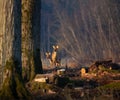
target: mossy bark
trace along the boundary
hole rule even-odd
[[[4,73],[4,82],[2,88],[0,92],[0,100],[17,100],[21,99],[30,100],[31,98],[30,94],[29,93],[25,87],[23,83],[24,83],[22,80],[21,75],[17,72],[20,70],[16,69],[17,64],[15,60],[12,58],[8,61],[7,61],[5,66]]]
[[[42,73],[42,63],[40,59],[40,0],[22,0],[22,65],[24,68],[23,72],[23,76],[24,80],[28,82],[29,81],[33,79],[36,74],[41,73]]]
[[[30,96],[27,90],[24,85],[23,81],[22,80],[22,75],[21,58],[21,0],[3,0],[4,4],[4,9],[3,7],[4,13],[3,21],[4,20],[5,20],[4,23],[3,41],[2,44],[3,45],[2,50],[2,65],[4,69],[3,79],[4,79],[1,90],[0,91],[0,100],[7,100],[29,99]]]
[[[32,55],[33,51],[33,47],[32,34],[32,14],[33,10],[34,0],[22,0],[22,65],[24,69],[25,72],[23,72],[23,77],[25,81],[29,81],[31,76],[30,74],[31,70],[31,65],[32,67],[31,62],[31,58],[33,54]]]

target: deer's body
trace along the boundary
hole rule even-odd
[[[51,56],[51,59],[54,63],[57,59],[57,53],[58,52],[54,51]]]
[[[46,53],[46,57],[49,61],[51,65],[55,65],[56,66],[60,65],[60,62],[57,57],[57,51],[59,47],[57,46],[53,46],[53,49],[52,56],[50,52],[48,52]]]

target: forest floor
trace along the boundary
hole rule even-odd
[[[74,68],[76,69],[72,69],[72,74],[75,74],[76,72],[76,75],[73,75],[68,78],[73,82],[74,82],[74,86],[71,88],[67,87],[67,84],[66,86],[61,88],[61,87],[54,85],[57,87],[57,91],[53,89],[52,91],[50,88],[50,90],[42,88],[37,88],[33,90],[30,90],[31,93],[34,99],[35,100],[120,100],[120,73],[112,73],[106,72],[106,71],[96,76],[94,74],[88,73],[84,75],[86,76],[80,77],[82,76],[78,75],[80,71],[80,70],[77,69],[79,68]],[[50,69],[45,71],[46,72],[52,73],[50,72],[54,70],[53,69]]]

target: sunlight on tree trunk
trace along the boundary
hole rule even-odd
[[[4,100],[9,99],[7,100],[22,99],[29,99],[29,94],[24,85],[22,79],[21,70],[22,72],[21,61],[21,0],[4,0],[4,5],[5,3],[3,10],[4,8],[4,15],[3,20],[5,20],[4,25],[3,43],[3,48],[2,53],[3,53],[2,57],[3,59],[3,63],[2,63],[4,67],[4,79],[3,83],[2,88],[0,91],[0,100]]]
[[[3,43],[2,45],[3,41],[3,27],[4,21],[3,16],[4,18],[4,12],[3,8],[4,6],[4,2],[1,0],[0,3],[0,8],[1,6],[0,11],[0,15],[1,13],[0,18],[0,87],[1,87],[3,80],[3,75],[2,77],[3,73],[3,69],[2,62],[3,60],[2,59],[3,55],[2,57],[3,48],[2,50]]]

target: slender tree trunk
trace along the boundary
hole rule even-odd
[[[33,35],[33,46],[34,54],[34,58],[35,66],[34,64],[35,68],[35,74],[38,74],[43,72],[42,67],[41,57],[40,50],[40,41],[41,43],[40,39],[41,35],[40,34],[40,26],[41,28],[40,23],[41,11],[40,13],[41,7],[40,9],[41,5],[41,0],[36,0],[35,3],[33,13],[32,23],[33,27],[32,29]]]
[[[3,47],[2,57],[2,64],[4,67],[4,80],[2,88],[0,92],[0,100],[8,100],[6,99],[12,100],[21,98],[22,99],[26,99],[30,98],[27,96],[29,95],[23,84],[21,72],[22,71],[21,62],[21,0],[3,0],[5,5],[3,9],[4,9],[4,15],[3,19],[5,19],[4,25],[3,44],[2,42]]]

